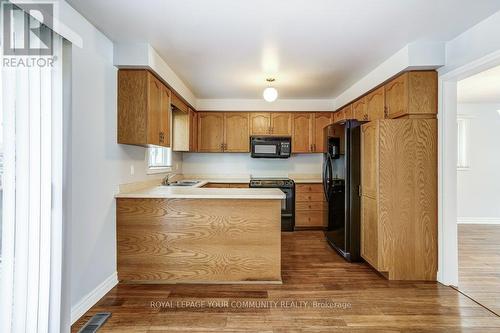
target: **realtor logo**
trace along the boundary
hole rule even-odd
[[[53,34],[49,27],[53,26],[53,3],[20,3],[19,5],[22,9],[17,6],[10,3],[3,3],[2,10],[3,20],[3,54],[6,56],[53,56]],[[22,30],[22,37],[18,34]]]

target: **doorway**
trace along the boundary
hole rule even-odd
[[[457,82],[457,204],[458,290],[500,316],[500,174],[500,157],[498,146],[500,139],[500,83],[500,65],[471,76]]]

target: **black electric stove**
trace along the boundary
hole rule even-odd
[[[251,178],[249,186],[251,188],[277,188],[284,192],[286,196],[286,198],[282,200],[281,211],[281,219],[282,231],[294,231],[295,221],[295,184],[293,180],[286,178]]]

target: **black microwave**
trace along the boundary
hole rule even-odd
[[[289,158],[291,155],[291,137],[262,136],[250,136],[251,158]]]

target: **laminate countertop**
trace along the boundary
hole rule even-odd
[[[189,187],[180,187],[158,186],[124,193],[120,193],[115,196],[117,198],[151,198],[155,199],[159,198],[176,199],[260,199],[271,200],[275,199],[280,200],[285,198],[285,194],[280,189],[267,189],[245,188],[199,188],[207,183],[207,181],[203,181],[195,186]]]

